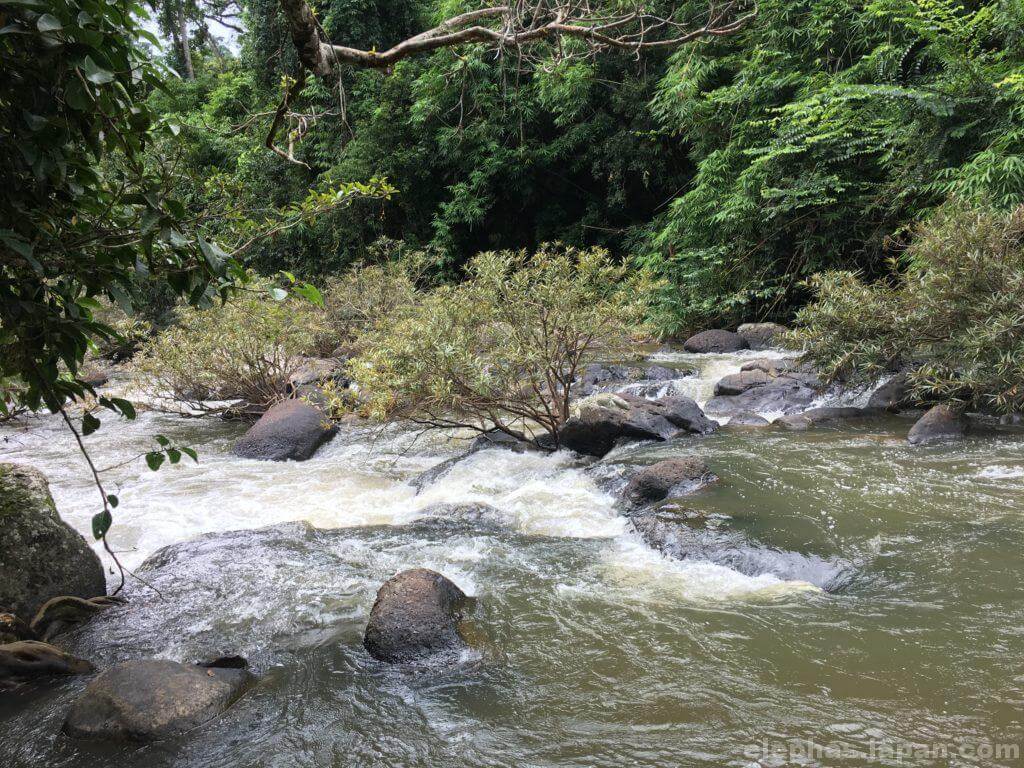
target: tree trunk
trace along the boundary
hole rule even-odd
[[[180,42],[182,58],[184,69],[184,76],[186,80],[194,80],[195,76],[190,49],[188,27],[183,7],[179,7],[178,17]]]

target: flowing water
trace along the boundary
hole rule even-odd
[[[100,666],[148,654],[192,662],[231,652],[247,656],[261,681],[221,718],[181,738],[137,748],[77,744],[59,733],[63,715],[86,681],[70,680],[0,696],[0,766],[532,766],[1021,765],[1024,742],[1024,596],[1020,576],[1024,538],[1024,437],[1000,432],[954,444],[912,449],[904,440],[910,421],[895,419],[800,433],[725,428],[711,436],[619,449],[599,462],[494,449],[476,452],[418,495],[408,479],[464,449],[460,440],[349,426],[308,462],[277,464],[238,460],[228,452],[242,425],[145,413],[132,423],[107,423],[87,441],[100,466],[118,464],[150,447],[155,433],[200,450],[200,460],[150,472],[140,459],[105,473],[120,502],[111,541],[132,569],[169,544],[142,574],[162,595],[130,581],[128,606],[109,611],[61,641]],[[702,454],[723,481],[685,501],[734,533],[786,557],[847,564],[848,578],[828,592],[765,559],[761,572],[695,558],[674,560],[645,545],[621,515],[610,483],[625,467],[688,453]],[[416,565],[440,570],[477,599],[471,622],[479,650],[449,669],[392,668],[370,659],[360,642],[377,586],[396,572]],[[54,418],[38,418],[2,428],[0,459],[34,464],[47,474],[64,519],[87,534],[96,496],[73,445]],[[700,374],[665,385],[705,401],[718,377],[737,370],[745,355],[701,356],[663,354],[657,362],[700,369]]]

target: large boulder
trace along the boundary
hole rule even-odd
[[[870,397],[867,403],[868,407],[894,412],[912,407],[914,403],[908,373],[901,373],[894,376],[875,390]]]
[[[927,411],[912,427],[907,438],[910,443],[916,445],[939,441],[959,440],[963,438],[966,431],[966,423],[960,410],[947,404],[940,404]]]
[[[752,350],[762,350],[772,347],[776,338],[787,330],[785,326],[775,323],[765,322],[763,323],[751,323],[741,324],[737,330],[737,334],[743,338]]]
[[[737,395],[755,388],[765,386],[773,382],[776,378],[761,370],[743,370],[737,373],[725,376],[716,383],[714,391],[715,396],[728,396]]]
[[[717,428],[718,424],[706,418],[702,410],[692,399],[680,396],[663,397],[657,400],[649,400],[629,395],[601,395],[582,405],[579,415],[568,419],[559,432],[560,445],[576,452],[600,457],[605,455],[620,443],[645,440],[662,441],[684,433],[706,434]]]
[[[88,598],[106,594],[106,582],[99,558],[81,535],[63,521],[58,514],[46,480],[42,473],[30,467],[12,464],[0,464],[0,561],[0,611],[9,611],[28,622],[45,602],[56,596],[66,595]]]
[[[244,691],[255,677],[245,669],[194,666],[163,659],[141,659],[122,663],[107,670],[90,683],[71,707],[64,724],[64,731],[72,737],[121,741],[153,741],[184,733],[213,719],[227,709]]]
[[[736,351],[749,348],[749,344],[743,337],[736,333],[722,329],[713,329],[700,332],[690,337],[684,342],[683,347],[687,352],[696,353],[723,353]]]
[[[0,690],[13,687],[21,682],[44,677],[86,674],[93,671],[93,665],[89,662],[71,655],[50,644],[33,640],[23,640],[0,645]]]
[[[629,504],[634,505],[657,502],[670,497],[676,497],[691,493],[717,481],[717,476],[712,473],[703,459],[697,456],[683,457],[663,460],[641,470],[628,483],[623,493],[623,497]]]
[[[395,663],[415,662],[455,657],[468,646],[459,629],[462,613],[468,602],[468,598],[459,587],[442,575],[432,570],[417,568],[401,572],[386,582],[379,590],[370,614],[364,637],[364,645],[369,653],[378,660]]]
[[[816,407],[800,413],[787,415],[775,420],[773,424],[795,431],[806,430],[813,427],[830,426],[853,420],[878,416],[878,411],[873,409],[853,407]]]
[[[324,414],[310,403],[297,399],[290,399],[275,404],[239,439],[233,449],[235,455],[244,458],[279,461],[288,460],[305,460],[311,457],[321,445],[330,440],[336,434],[337,428],[334,424],[327,424]]]
[[[822,385],[818,377],[810,367],[790,359],[773,359],[765,358],[750,361],[744,364],[738,373],[725,376],[716,385],[715,394],[706,405],[707,413],[731,417],[744,412],[764,413],[779,412],[786,414],[804,410],[817,396]]]

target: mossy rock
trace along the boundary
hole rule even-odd
[[[60,518],[44,475],[31,467],[13,464],[0,464],[0,542],[0,612],[9,611],[28,622],[44,603],[55,596],[64,595],[88,598],[106,594],[106,583],[100,560],[82,536]]]

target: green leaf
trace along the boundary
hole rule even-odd
[[[320,308],[324,308],[323,298],[321,292],[313,285],[309,283],[303,283],[293,289],[295,293],[304,298],[311,303]]]
[[[126,419],[131,420],[136,419],[136,411],[132,403],[126,399],[113,397],[109,400]]]
[[[154,451],[146,454],[145,459],[147,464],[152,471],[157,471],[164,462],[166,458],[162,452]]]
[[[112,517],[109,511],[105,509],[92,517],[92,532],[96,540],[102,539],[109,530],[112,524]]]
[[[100,427],[101,423],[99,419],[90,413],[85,413],[83,417],[82,426],[82,434],[87,436],[95,432]]]
[[[162,447],[167,447],[170,443],[169,439],[162,435],[157,434],[154,439]]]
[[[116,508],[119,504],[119,500],[117,496],[113,494],[108,494],[106,498],[108,502],[112,508]]]
[[[95,84],[100,85],[107,84],[115,80],[114,74],[98,66],[88,55],[84,60],[82,68],[85,74],[86,79]]]
[[[194,462],[198,463],[198,455],[195,449],[188,447],[182,447],[181,450],[184,454],[188,455]]]
[[[43,33],[61,30],[63,26],[62,22],[51,14],[47,13],[39,17],[37,24],[39,31]]]
[[[182,455],[180,450],[173,448],[168,448],[166,451],[167,456],[171,464],[177,464],[180,460]]]
[[[209,242],[199,236],[198,241],[204,258],[211,269],[216,273],[220,273],[223,268],[224,261],[227,257],[226,253],[214,243]]]

